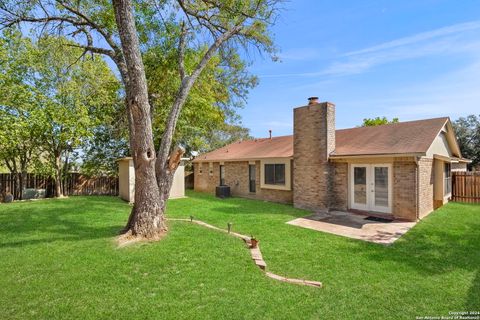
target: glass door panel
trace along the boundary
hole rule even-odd
[[[354,167],[353,188],[353,199],[355,204],[358,204],[366,206],[367,204],[367,167]]]
[[[350,174],[350,207],[353,209],[385,213],[391,213],[391,196],[392,180],[391,164],[352,164]]]
[[[389,207],[389,192],[388,188],[389,184],[388,178],[389,174],[388,172],[389,168],[385,167],[375,166],[374,169],[374,203],[375,207]]]

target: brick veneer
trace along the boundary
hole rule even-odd
[[[348,210],[348,163],[343,160],[332,162],[329,156],[335,149],[335,106],[325,101],[294,109],[293,161],[291,162],[292,190],[261,189],[260,184],[260,161],[256,161],[256,193],[249,192],[249,161],[243,161],[225,162],[225,184],[230,186],[232,195],[276,202],[293,203],[295,207],[312,210]],[[434,209],[434,160],[423,157],[416,162],[414,157],[409,156],[403,157],[387,157],[387,162],[392,164],[393,173],[392,194],[392,214],[395,218],[414,221],[425,216]],[[196,191],[215,192],[215,188],[219,183],[219,162],[213,162],[213,174],[209,173],[209,163],[194,163],[195,178],[194,187]],[[369,163],[382,160],[365,157],[365,161]],[[203,174],[199,174],[199,167],[203,165]],[[352,161],[362,161],[358,159]]]
[[[329,209],[333,198],[334,168],[328,158],[329,154],[334,151],[335,145],[335,107],[332,103],[324,102],[294,109],[294,147],[293,190],[294,188],[293,200],[295,207],[313,210],[322,210]]]
[[[417,178],[416,180],[417,172],[417,167],[413,158],[409,158],[405,159],[396,159],[393,164],[393,215],[397,218],[413,221],[417,220]]]
[[[331,208],[337,210],[348,210],[348,163],[344,162],[333,162],[334,169],[333,190]]]
[[[433,164],[434,160],[427,158],[422,158],[418,161],[419,185],[418,189],[419,195],[419,219],[424,217],[434,210],[434,169]]]
[[[225,162],[225,184],[230,186],[232,196],[236,196],[282,203],[292,203],[293,197],[293,192],[290,190],[274,190],[260,187],[260,161],[255,161],[256,171],[256,192],[254,193],[249,192],[249,161],[236,161],[234,162]],[[203,163],[203,171],[202,175],[197,174],[201,163],[194,163],[195,178],[194,189],[197,191],[213,193],[215,192],[215,187],[219,185],[219,167],[220,163],[214,161],[213,165],[214,171],[213,177],[208,175],[208,163]]]
[[[219,185],[220,180],[219,173],[219,163],[213,163],[212,174],[210,174],[209,169],[209,163],[194,163],[194,190],[196,191],[214,193],[215,191],[215,187]],[[201,175],[200,173],[200,168],[203,168]]]
[[[417,205],[420,219],[424,217],[434,210],[433,204],[434,180],[433,159],[421,158],[418,162],[418,168],[413,158],[406,157],[404,158],[396,158],[393,163],[393,181],[392,214],[395,218],[413,221],[417,220]],[[293,190],[284,190],[264,189],[260,188],[260,161],[256,161],[256,193],[249,193],[249,161],[237,161],[235,162],[225,162],[225,183],[230,186],[232,195],[242,197],[284,203],[294,203],[295,206],[318,211],[319,207],[302,203],[301,207],[294,202],[294,191],[297,186],[293,184]],[[348,162],[333,162],[330,167],[332,180],[331,198],[329,202],[329,209],[348,210]],[[209,163],[194,163],[195,178],[194,183],[194,189],[198,191],[214,193],[219,183],[219,162],[213,162],[211,176],[209,170]],[[325,189],[320,188],[315,191],[315,186],[319,183],[314,183],[309,190],[313,193]],[[320,179],[319,175],[314,173],[314,167],[310,172],[315,179]],[[199,165],[203,165],[203,173],[199,175]],[[295,182],[295,174],[299,174],[298,169],[294,169],[293,180]],[[418,185],[417,182],[417,172],[418,174]]]

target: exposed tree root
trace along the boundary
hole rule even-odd
[[[120,235],[116,237],[115,241],[118,247],[120,248],[128,246],[133,244],[140,243],[154,242],[163,239],[167,232],[165,231],[161,232],[156,235],[152,237],[145,237],[137,235],[133,235],[132,231],[130,230],[122,230],[121,234]]]

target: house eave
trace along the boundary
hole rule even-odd
[[[472,161],[473,160],[463,158],[449,157],[441,155],[435,154],[434,157],[434,159],[442,160],[443,161],[453,163],[471,163]]]
[[[418,152],[416,153],[394,153],[372,154],[361,154],[345,155],[341,155],[333,154],[328,157],[331,159],[342,159],[346,158],[350,159],[363,158],[376,158],[397,157],[419,157],[424,156],[427,154],[424,152]]]
[[[235,162],[254,161],[258,161],[268,159],[288,159],[292,160],[294,156],[290,156],[288,157],[254,157],[256,158],[250,157],[246,158],[226,159],[199,159],[197,158],[192,161],[192,163],[197,163],[204,162],[208,163],[209,162]]]

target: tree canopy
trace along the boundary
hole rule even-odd
[[[240,49],[254,48],[272,55],[275,51],[269,27],[276,21],[281,0],[175,0],[116,0],[110,1],[74,0],[5,0],[0,3],[0,24],[7,27],[22,23],[40,26],[39,33],[61,34],[74,42],[74,46],[90,52],[109,56],[116,65],[125,90],[126,113],[128,119],[130,148],[135,166],[135,201],[124,235],[154,239],[166,231],[164,212],[174,173],[180,162],[184,149],[175,145],[175,133],[182,109],[187,102],[192,89],[211,61],[218,56],[224,62]],[[147,49],[171,41],[175,44],[178,85],[174,99],[165,111],[166,117],[160,139],[156,138],[152,125],[154,121],[144,61],[142,55]],[[197,56],[188,54],[192,49],[202,53]],[[159,141],[159,146],[155,147],[155,140]],[[190,68],[190,56],[193,60]]]
[[[480,116],[470,115],[466,117],[461,117],[453,122],[453,124],[463,157],[472,160],[472,163],[468,166],[476,168],[480,167]]]
[[[398,123],[399,122],[399,118],[396,117],[391,120],[388,120],[388,118],[384,116],[382,117],[378,117],[380,116],[373,118],[367,118],[363,119],[362,127],[371,126],[376,126],[381,125],[394,123]]]
[[[3,128],[0,140],[3,147],[0,156],[13,173],[18,172],[26,173],[29,163],[32,170],[31,161],[36,157],[37,163],[56,178],[56,183],[60,184],[64,163],[75,149],[81,146],[87,138],[93,135],[93,129],[108,120],[112,113],[112,108],[118,100],[119,82],[101,57],[82,55],[83,50],[71,45],[71,42],[62,37],[44,37],[35,42],[21,36],[19,32],[7,31],[0,40],[8,45],[2,46],[2,62],[0,67],[3,72],[0,80],[3,88],[0,100]],[[11,166],[18,161],[22,166]]]

